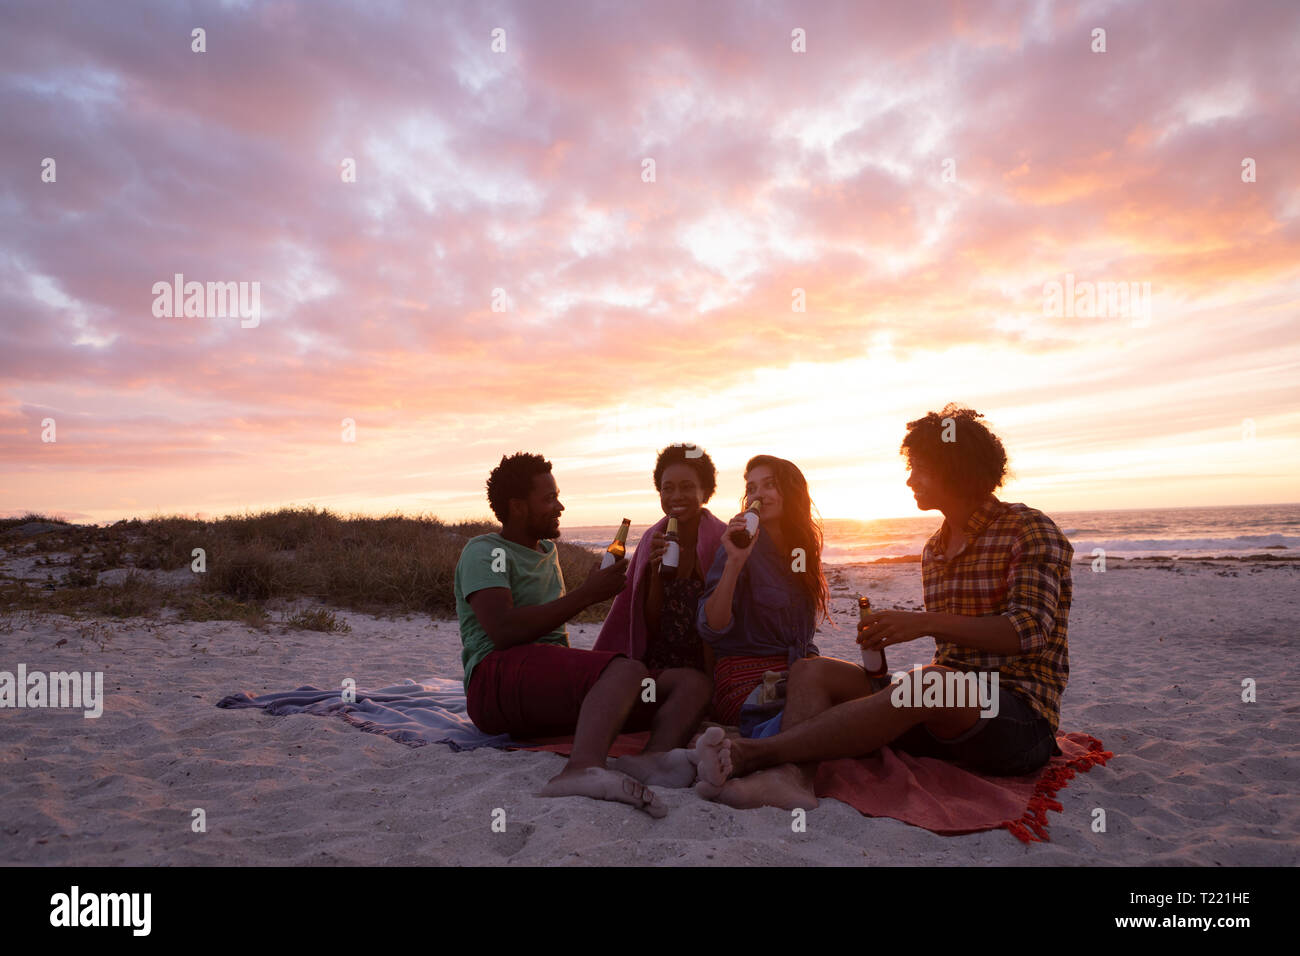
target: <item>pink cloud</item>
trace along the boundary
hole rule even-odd
[[[1038,17],[1016,4],[917,3],[879,8],[850,3],[755,8],[681,3],[634,9],[582,4],[412,5],[391,15],[349,5],[281,3],[192,13],[172,8],[14,4],[0,47],[0,108],[5,116],[0,255],[0,446],[17,468],[49,461],[29,444],[35,409],[50,409],[99,436],[121,427],[130,439],[59,450],[65,463],[89,467],[98,455],[163,469],[211,452],[187,431],[307,433],[345,413],[472,414],[489,400],[506,409],[545,399],[581,411],[609,402],[608,370],[616,368],[621,401],[649,400],[666,376],[725,388],[750,374],[755,339],[770,344],[765,363],[833,361],[865,353],[875,333],[889,332],[900,355],[936,345],[1006,346],[1036,360],[1066,353],[1079,329],[1041,317],[1041,285],[1066,273],[1152,284],[1189,302],[1232,285],[1248,300],[1295,279],[1298,143],[1293,41],[1300,15],[1291,3],[1256,4],[1248,18],[1221,4],[1142,4],[1095,11],[1055,4]],[[155,319],[150,287],[179,271],[192,280],[260,281],[265,318],[256,330],[229,319]],[[138,402],[137,416],[105,415],[74,397],[81,386]],[[1207,330],[1186,349],[1184,372],[1216,362],[1224,348]],[[1274,344],[1260,333],[1230,346],[1265,363]],[[1261,311],[1239,317],[1242,329],[1272,330],[1275,318]],[[792,320],[791,288],[807,289],[809,313]],[[209,52],[190,53],[189,29],[205,26]],[[58,159],[58,184],[39,181],[43,157]],[[1108,53],[1090,52],[1090,30],[1107,29]],[[341,158],[357,159],[358,182],[340,182]],[[507,290],[515,310],[492,312],[493,289]],[[808,53],[791,53],[790,30],[807,30]],[[1258,182],[1240,181],[1242,157],[1259,162]],[[505,55],[488,48],[495,26],[508,30]],[[657,182],[640,181],[644,157],[656,158]],[[154,389],[178,397],[176,409],[158,408]],[[1035,318],[1031,331],[1003,321],[1008,315]],[[946,158],[956,161],[957,182],[939,176]]]

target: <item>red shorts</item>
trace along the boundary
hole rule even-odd
[[[552,644],[534,642],[491,652],[474,667],[467,693],[467,712],[474,725],[487,734],[506,734],[516,738],[562,736],[574,733],[583,701],[610,662],[624,654],[569,648]],[[647,704],[639,696],[621,731],[632,732],[649,729],[654,714],[662,701]],[[658,679],[663,670],[649,670],[649,676]]]
[[[763,682],[764,674],[769,670],[781,672],[790,669],[785,654],[759,657],[741,656],[720,657],[716,662],[714,673],[714,716],[717,721],[726,725],[738,725],[741,708],[745,700],[756,687]]]

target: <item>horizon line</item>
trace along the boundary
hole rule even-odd
[[[137,521],[146,522],[171,518],[212,521],[235,517],[247,516],[248,512],[226,513],[203,519],[180,513],[166,514],[157,513],[147,518],[140,517],[122,518],[103,524],[95,522],[77,522],[28,510],[20,513],[0,514],[0,520],[11,520],[29,516],[84,528],[94,527],[103,528],[122,522]],[[1300,507],[1300,501],[1246,504],[1227,504],[1135,507],[1123,508],[1085,509],[1073,508],[1053,509],[1052,513],[1094,514],[1116,512],[1165,511],[1198,510],[1239,508]],[[353,512],[346,514],[332,511],[340,520],[360,520],[384,518],[395,516],[413,519],[425,516],[426,512],[410,513],[392,511],[380,514]],[[859,523],[927,517],[929,510],[941,514],[937,509],[929,509],[925,512],[905,515],[886,515],[869,519],[819,515],[821,521],[850,521]],[[501,523],[492,515],[468,518],[453,519],[439,518],[436,513],[428,515],[434,520],[446,524],[476,522]],[[272,515],[285,510],[296,511],[318,506],[306,505],[285,505],[253,512],[251,516]],[[571,527],[603,527],[617,522],[575,523]],[[328,506],[317,508],[322,513],[332,512]]]

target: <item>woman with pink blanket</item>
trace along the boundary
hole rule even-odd
[[[691,666],[711,676],[713,663],[711,650],[701,639],[696,628],[698,601],[704,587],[704,578],[719,547],[726,525],[703,506],[716,490],[716,469],[709,456],[695,445],[671,445],[658,454],[653,476],[665,516],[643,534],[628,566],[628,586],[618,594],[594,646],[596,650],[618,652],[645,663],[651,670]],[[659,573],[667,542],[665,537],[669,517],[676,518],[680,552],[679,570],[672,580],[664,580]]]

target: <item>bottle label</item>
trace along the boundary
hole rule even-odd
[[[751,537],[755,534],[759,525],[760,521],[759,515],[752,511],[747,511],[745,514],[746,529]]]
[[[600,566],[602,570],[611,567],[615,562],[615,556],[607,550],[604,554]]]
[[[680,546],[678,542],[670,541],[667,545],[662,561],[664,566],[677,568],[679,566],[680,554]]]
[[[863,649],[862,653],[863,665],[869,674],[880,672],[883,668],[884,664],[883,657],[880,651]]]

